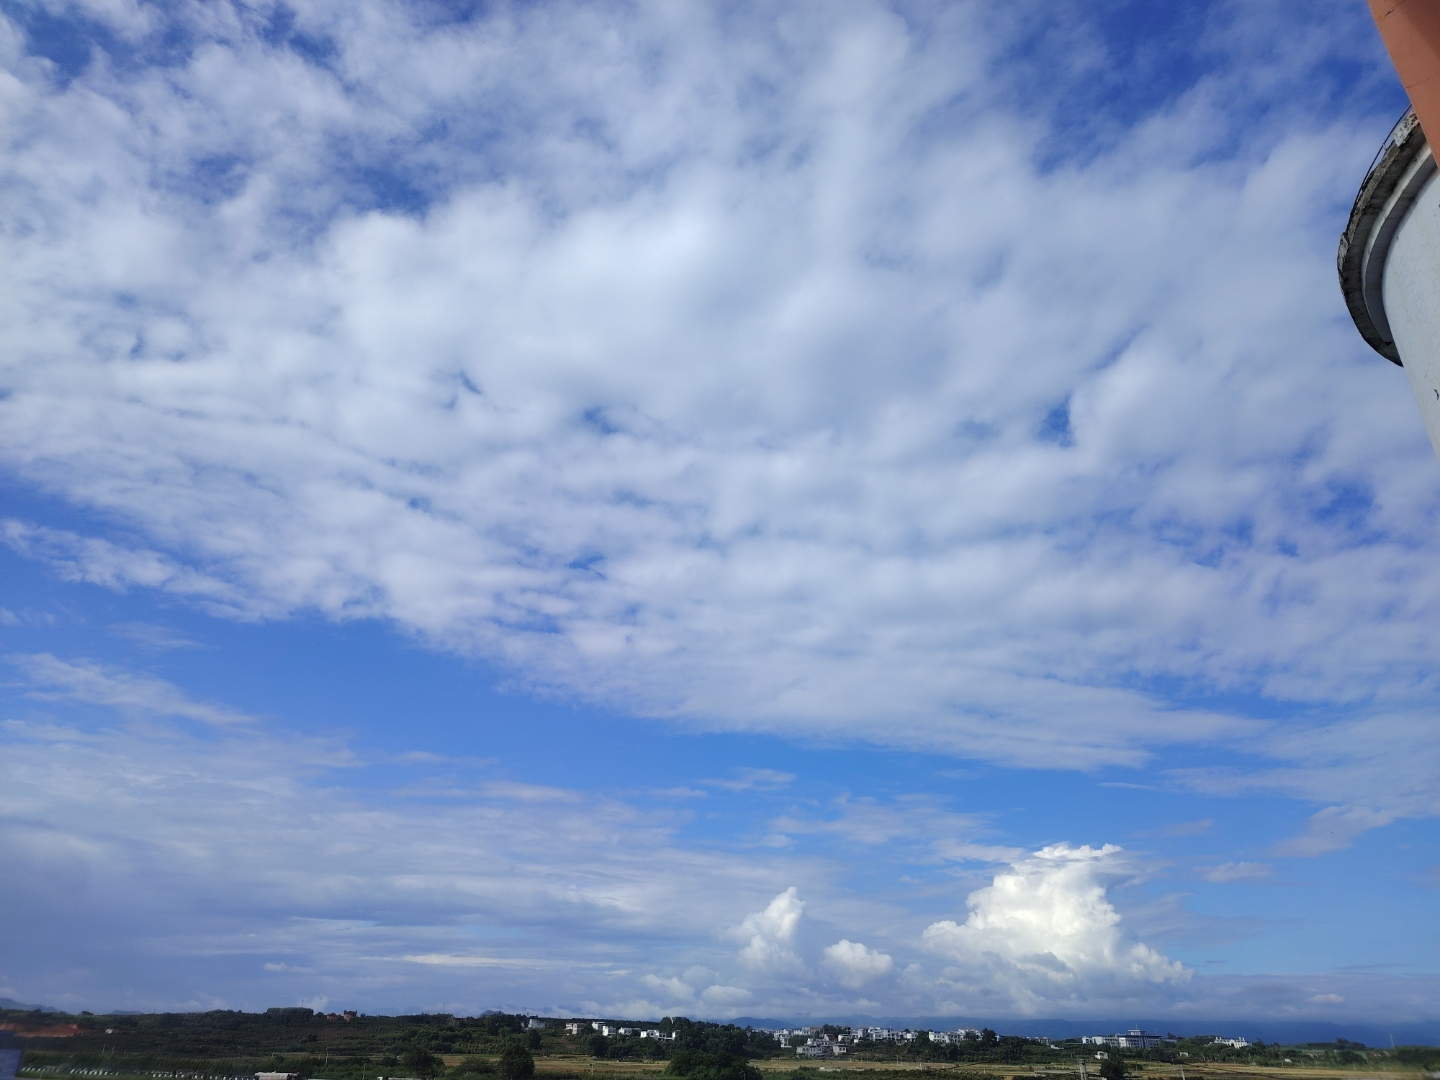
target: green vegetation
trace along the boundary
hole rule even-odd
[[[93,1016],[0,1010],[0,1024],[27,1032],[24,1078],[104,1076],[201,1080],[207,1078],[250,1078],[258,1071],[288,1072],[316,1080],[374,1080],[378,1077],[412,1077],[421,1080],[533,1080],[539,1071],[548,1080],[585,1075],[591,1062],[664,1063],[664,1076],[683,1080],[761,1080],[754,1062],[775,1057],[793,1060],[794,1050],[781,1046],[768,1032],[676,1017],[647,1022],[675,1039],[640,1039],[637,1034],[602,1036],[586,1027],[572,1036],[557,1019],[532,1030],[526,1017],[495,1013],[469,1019],[436,1013],[390,1017],[322,1015],[301,1007],[254,1013],[215,1011],[202,1013]],[[1212,1036],[1187,1038],[1145,1051],[1110,1052],[1108,1059],[1094,1060],[1095,1048],[1072,1040],[1052,1044],[986,1029],[956,1044],[938,1044],[923,1038],[908,1043],[856,1042],[847,1059],[876,1064],[891,1062],[902,1068],[923,1064],[967,1066],[966,1080],[982,1080],[976,1066],[994,1066],[982,1079],[999,1080],[1001,1074],[1075,1068],[1077,1058],[1088,1061],[1090,1076],[1113,1080],[1135,1077],[1147,1065],[1245,1064],[1281,1068],[1301,1065],[1344,1070],[1365,1067],[1440,1071],[1440,1048],[1419,1046],[1380,1050],[1344,1040],[1282,1047],[1257,1043],[1239,1048],[1215,1044]],[[795,1080],[819,1080],[818,1069],[799,1064],[768,1075]],[[844,1034],[848,1029],[826,1025],[823,1034]],[[867,1074],[867,1080],[883,1080],[885,1071]]]
[[[292,1072],[316,1080],[374,1080],[380,1076],[412,1077],[423,1080],[495,1077],[499,1080],[530,1080],[536,1073],[535,1057],[590,1057],[619,1061],[662,1061],[686,1054],[703,1056],[689,1059],[695,1080],[745,1080],[744,1062],[788,1053],[767,1034],[730,1025],[668,1017],[648,1024],[676,1037],[672,1040],[642,1039],[635,1035],[604,1037],[586,1030],[579,1035],[566,1034],[563,1021],[548,1021],[542,1030],[529,1028],[526,1017],[495,1013],[473,1018],[431,1014],[390,1017],[318,1014],[304,1008],[276,1008],[259,1014],[234,1011],[132,1015],[74,1015],[0,1010],[0,1023],[34,1033],[24,1039],[26,1077],[87,1072],[114,1076],[249,1077],[258,1071]],[[733,1062],[739,1060],[743,1070],[734,1074]]]
[[[1396,1060],[1403,1064],[1423,1069],[1427,1071],[1440,1071],[1440,1047],[1426,1046],[1400,1046],[1394,1052]]]

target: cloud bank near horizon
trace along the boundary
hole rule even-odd
[[[680,835],[686,815],[665,799],[487,782],[454,785],[455,761],[412,764],[405,799],[362,781],[371,763],[335,741],[200,725],[188,730],[151,719],[141,724],[92,728],[3,721],[9,782],[0,793],[0,832],[9,870],[0,883],[5,911],[0,992],[26,970],[26,995],[77,1008],[262,1008],[293,987],[291,1001],[322,996],[370,1011],[516,1009],[617,1016],[870,1015],[1109,1016],[1119,1009],[1182,1018],[1241,1014],[1329,1018],[1347,1000],[1347,1015],[1423,1019],[1430,979],[1367,981],[1364,974],[1235,978],[1199,977],[1141,941],[1116,905],[1117,890],[1150,872],[1150,863],[1115,846],[1053,845],[1035,852],[993,853],[978,885],[864,896],[847,884],[847,858],[773,850],[706,850]],[[938,820],[922,836],[930,849],[956,840],[953,821]],[[113,983],[112,964],[126,968],[124,1001],[97,1000]],[[211,990],[178,1001],[169,993],[177,975]],[[976,869],[974,851],[954,863]]]

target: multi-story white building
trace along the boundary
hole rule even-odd
[[[856,1027],[852,1030],[856,1037],[875,1041],[885,1041],[896,1042],[913,1041],[918,1038],[919,1033],[908,1029],[900,1030],[877,1027]]]
[[[1113,1047],[1121,1049],[1146,1049],[1174,1041],[1158,1034],[1145,1032],[1141,1029],[1131,1029],[1127,1032],[1122,1034],[1081,1037],[1082,1044]]]
[[[973,1028],[963,1028],[952,1031],[931,1031],[928,1036],[932,1042],[943,1044],[956,1044],[964,1042],[969,1037],[978,1037],[978,1030]]]
[[[807,1037],[804,1045],[796,1047],[797,1056],[806,1057],[820,1057],[845,1055],[848,1051],[851,1039],[848,1035],[821,1034]]]

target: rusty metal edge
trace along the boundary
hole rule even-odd
[[[1356,327],[1363,339],[1379,354],[1399,366],[1402,362],[1394,343],[1382,336],[1372,320],[1363,296],[1363,271],[1367,241],[1384,207],[1410,165],[1428,145],[1412,107],[1397,122],[1361,185],[1340,240],[1337,256],[1337,268],[1343,297]]]

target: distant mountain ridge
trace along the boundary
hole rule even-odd
[[[7,997],[0,997],[0,1008],[27,1011],[39,1011],[45,1013],[56,1013],[61,1011],[47,1006],[26,1004]]]

